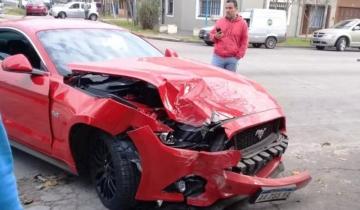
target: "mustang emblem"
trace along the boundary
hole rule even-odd
[[[262,139],[262,138],[264,134],[267,129],[268,128],[262,128],[264,129],[260,129],[256,130],[255,135],[259,140]]]

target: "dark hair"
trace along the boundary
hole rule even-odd
[[[237,0],[227,0],[226,3],[233,3],[236,9],[237,8],[238,8]]]

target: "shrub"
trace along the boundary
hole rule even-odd
[[[158,22],[159,17],[160,13],[160,1],[158,0],[144,0],[146,1],[141,1],[141,3],[139,9],[139,20],[141,25],[143,29],[153,29],[154,27]]]

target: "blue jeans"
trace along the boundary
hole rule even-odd
[[[212,65],[228,70],[234,72],[236,72],[237,65],[239,60],[235,57],[231,57],[223,58],[215,54],[214,53],[212,60]]]
[[[6,132],[4,128],[1,119],[0,115],[0,206],[1,210],[22,210],[22,208],[18,196],[16,181],[13,171],[13,164],[12,155]]]

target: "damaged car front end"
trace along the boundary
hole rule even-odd
[[[129,61],[117,60],[107,62],[70,64],[73,74],[66,82],[74,87],[97,97],[107,98],[132,108],[153,120],[157,127],[147,125],[147,123],[135,123],[127,129],[126,134],[136,148],[137,160],[133,160],[141,174],[135,197],[137,201],[158,201],[184,203],[192,206],[207,207],[220,200],[240,196],[249,197],[253,203],[287,199],[292,192],[305,186],[311,179],[309,173],[305,172],[285,178],[269,178],[282,162],[282,157],[288,145],[288,139],[286,135],[285,118],[281,108],[273,98],[259,85],[243,77],[234,75],[208,66],[174,58],[142,58]],[[131,121],[143,122],[139,116]]]

